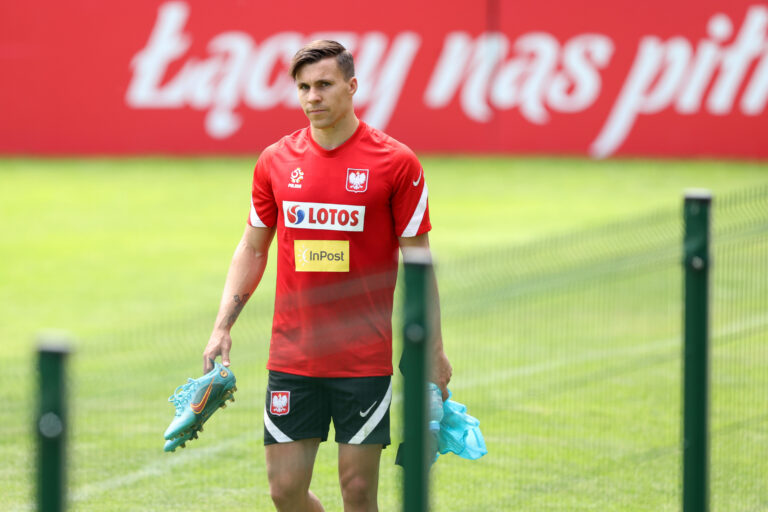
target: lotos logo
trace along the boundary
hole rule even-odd
[[[363,232],[364,226],[365,206],[287,201],[283,201],[284,221],[286,227],[293,228],[357,232]]]
[[[293,225],[297,225],[301,223],[305,218],[305,213],[300,208],[298,204],[295,204],[286,211],[286,216],[287,220],[286,225],[289,223]]]

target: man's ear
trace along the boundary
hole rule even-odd
[[[349,90],[351,95],[353,95],[356,93],[358,86],[358,82],[356,77],[352,77],[348,82]]]

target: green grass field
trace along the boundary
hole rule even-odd
[[[672,511],[680,509],[680,245],[658,249],[656,232],[629,229],[629,221],[657,211],[679,212],[685,187],[707,187],[718,196],[768,184],[768,163],[737,162],[516,158],[424,157],[433,229],[430,237],[438,262],[445,344],[454,366],[453,396],[480,419],[490,454],[475,463],[451,455],[440,457],[433,471],[434,508],[441,511],[516,510]],[[238,377],[237,403],[211,418],[201,439],[170,455],[162,452],[162,433],[173,415],[166,397],[189,376],[197,376],[231,255],[245,225],[253,158],[142,159],[0,159],[0,325],[3,410],[0,414],[0,492],[5,510],[33,509],[34,348],[44,329],[62,329],[74,338],[70,387],[73,418],[69,494],[73,511],[207,511],[213,502],[232,510],[271,510],[261,445],[263,395],[274,280],[272,264],[234,331],[233,369]],[[743,296],[768,298],[766,272],[757,275],[736,271],[725,274],[714,298],[725,305],[713,320],[713,511],[768,511],[768,419],[765,303],[742,301]],[[401,424],[401,396],[396,393],[393,409],[393,447],[385,451],[381,471],[380,510],[399,509],[401,470],[393,465]],[[332,442],[321,446],[312,487],[329,510],[341,510]],[[764,236],[746,250],[724,248],[723,266],[764,269],[768,246]],[[638,260],[616,258],[615,242],[642,252]]]

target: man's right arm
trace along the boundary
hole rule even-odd
[[[266,266],[269,247],[275,232],[274,228],[254,227],[247,225],[244,234],[235,251],[228,271],[220,305],[212,333],[203,354],[203,369],[205,374],[213,368],[213,361],[220,355],[224,366],[229,366],[230,362],[229,355],[232,342],[230,334],[231,329],[246,303],[256,288],[260,281]]]

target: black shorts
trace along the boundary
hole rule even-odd
[[[390,424],[389,411],[392,393],[391,376],[384,376],[353,378],[323,378],[302,376],[269,370],[269,375],[264,414],[264,445],[319,437],[323,441],[327,440],[331,418],[334,423],[336,443],[390,445]]]

